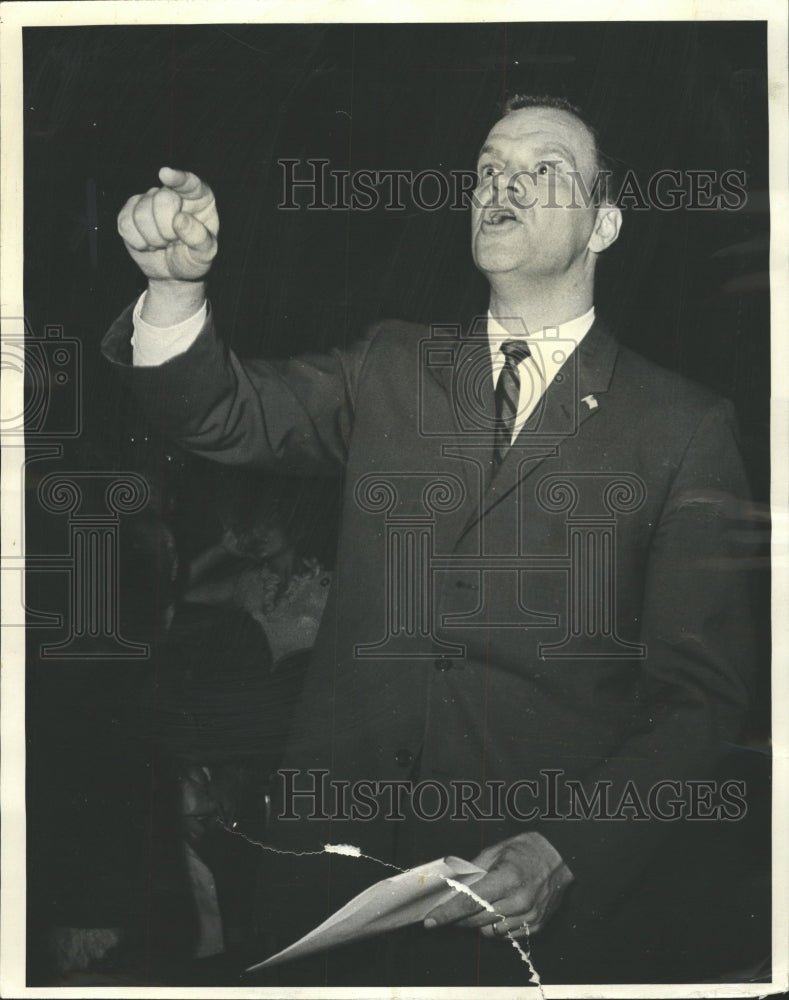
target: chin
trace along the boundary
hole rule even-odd
[[[489,275],[505,273],[521,269],[534,263],[527,261],[522,247],[518,252],[514,247],[498,246],[488,244],[480,246],[478,242],[472,249],[472,254],[476,267],[484,274]]]
[[[472,254],[476,267],[484,274],[492,274],[506,272],[516,269],[522,262],[515,258],[513,254],[501,248],[486,248],[481,251],[477,248]]]
[[[505,258],[505,257],[486,254],[478,256],[475,260],[476,267],[482,274],[490,279],[498,275],[502,275],[516,272],[523,269],[523,262]]]

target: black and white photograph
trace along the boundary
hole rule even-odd
[[[363,3],[313,7],[130,2],[2,5],[3,723],[2,996],[53,996],[72,987],[100,996],[202,995],[420,997],[469,996],[764,996],[787,989],[785,578],[787,506],[787,233],[787,14],[781,3],[636,5],[629,21],[616,5],[392,10]]]

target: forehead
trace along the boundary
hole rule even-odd
[[[493,126],[483,147],[502,147],[512,144],[549,147],[553,145],[563,147],[577,162],[580,166],[595,158],[595,140],[587,126],[571,113],[561,109],[547,108],[524,108],[509,113]]]

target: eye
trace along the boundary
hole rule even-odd
[[[557,173],[563,161],[557,158],[557,159],[546,161],[541,161],[536,165],[535,174],[542,177]]]
[[[479,176],[482,178],[488,178],[493,176],[497,173],[495,166],[492,164],[485,164],[479,168]]]

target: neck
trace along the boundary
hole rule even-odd
[[[529,333],[551,327],[556,327],[585,313],[593,306],[593,286],[591,282],[559,283],[552,279],[538,280],[530,279],[528,284],[514,279],[509,275],[489,275],[491,291],[490,300],[490,313],[506,327],[508,319],[522,322]]]

